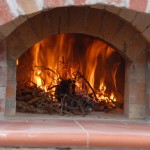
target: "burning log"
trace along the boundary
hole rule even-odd
[[[75,82],[73,80],[67,79],[69,80],[63,80],[59,83],[61,84],[58,84],[56,88],[55,93],[56,98],[60,101],[63,96],[63,95],[67,94],[68,95],[75,95]]]

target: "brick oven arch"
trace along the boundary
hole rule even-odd
[[[6,38],[7,68],[7,82],[6,91],[5,114],[10,115],[15,114],[16,108],[16,59],[21,56],[24,52],[36,43],[47,37],[55,34],[68,33],[80,33],[89,35],[100,38],[103,42],[104,41],[116,49],[124,58],[126,62],[125,85],[125,113],[128,117],[133,118],[144,118],[145,116],[146,101],[145,96],[145,86],[146,78],[145,80],[146,72],[145,68],[146,62],[146,54],[147,42],[137,30],[127,22],[118,16],[107,11],[93,8],[85,7],[68,7],[64,8],[58,8],[43,12],[40,13],[29,19],[19,26],[10,34]],[[134,91],[131,90],[134,89]]]
[[[120,52],[125,59],[132,60],[132,55],[126,53],[128,48],[131,46],[134,41],[140,38],[142,42],[146,42],[143,37],[139,32],[139,31],[126,21],[120,17],[116,15],[105,10],[98,9],[86,7],[68,7],[64,8],[57,8],[46,12],[42,12],[31,18],[30,18],[20,25],[16,27],[14,31],[13,31],[6,37],[7,49],[11,55],[15,59],[21,55],[28,49],[36,43],[41,40],[52,35],[64,33],[81,33],[93,36],[98,38],[114,47]],[[18,45],[18,40],[21,42]]]

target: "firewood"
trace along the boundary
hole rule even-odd
[[[115,93],[119,99],[118,101],[106,102],[106,100],[104,99],[98,99],[96,95],[98,93],[100,96],[109,97],[109,93],[96,92],[89,82],[85,77],[80,71],[80,67],[79,65],[70,78],[67,78],[67,74],[71,73],[70,68],[73,67],[69,64],[68,64],[63,60],[64,61],[59,61],[58,67],[56,71],[52,70],[52,69],[40,66],[35,66],[34,65],[33,70],[37,68],[42,71],[46,74],[53,80],[54,77],[50,77],[50,72],[58,77],[56,80],[57,84],[51,83],[45,86],[47,86],[47,92],[45,92],[42,88],[37,86],[34,82],[30,81],[28,81],[17,83],[17,111],[23,112],[42,113],[54,114],[65,115],[65,114],[72,115],[82,115],[83,117],[92,110],[95,111],[101,111],[108,112],[112,110],[116,111],[122,109],[123,105],[123,96],[118,92]],[[83,86],[81,90],[76,92],[76,82],[81,79]],[[41,78],[43,83],[44,85],[45,83],[45,79]],[[93,92],[89,94],[88,95],[88,90],[89,89]]]

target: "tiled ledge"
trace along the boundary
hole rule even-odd
[[[28,120],[24,121],[14,120],[0,121],[0,146],[3,147],[47,147],[80,148],[124,148],[129,148],[142,149],[150,148],[150,124],[145,122],[137,122],[117,121],[113,121],[95,120],[97,121],[89,120],[67,120],[52,119],[48,120],[32,120],[28,121]]]

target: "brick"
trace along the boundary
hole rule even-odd
[[[146,11],[146,7],[148,2],[147,0],[139,0],[141,1],[137,0],[130,0],[129,3],[129,8],[135,10],[145,12]]]
[[[98,10],[103,9],[105,8],[105,5],[103,4],[92,4],[94,5],[89,5],[90,8],[100,9]]]
[[[7,81],[16,81],[16,65],[14,66],[9,66],[7,70]]]
[[[44,0],[45,6],[49,8],[60,7],[64,6],[66,1],[67,0]]]
[[[9,70],[9,66],[10,67],[15,69],[16,65],[16,60],[11,58],[8,56],[7,57],[7,66]]]
[[[129,111],[129,91],[128,84],[125,83],[124,97],[124,111],[125,115],[128,115]]]
[[[0,66],[6,67],[7,66],[6,61],[6,50],[5,41],[2,39],[0,39]]]
[[[134,27],[135,26],[140,32],[142,32],[146,30],[149,25],[150,27],[150,15],[148,14],[142,13],[138,13],[138,14],[132,23]]]
[[[134,104],[130,104],[129,107],[129,116],[127,117],[132,118],[136,118],[140,119],[141,118],[145,118],[145,105]]]
[[[120,12],[120,8],[118,7],[113,6],[111,5],[112,6],[106,5],[105,8],[105,10],[114,14],[118,14]]]
[[[59,9],[54,9],[49,12],[45,12],[45,20],[48,24],[49,25],[45,28],[49,30],[47,31],[51,31],[48,33],[53,34],[58,34],[67,32],[68,31],[64,29],[67,27],[68,27],[69,23],[68,12],[68,8],[63,8]],[[50,25],[51,27],[51,28],[49,27]]]
[[[140,104],[138,105],[143,104],[144,105],[146,101],[145,96],[146,92],[145,94],[146,88],[145,87],[145,83],[129,83],[129,87],[128,87],[130,92],[129,93],[129,103],[132,104]]]
[[[6,38],[6,40],[8,53],[8,57],[10,57],[10,58],[15,60],[16,59],[22,55],[25,51],[27,48],[27,47],[23,41],[14,33],[10,35]]]
[[[6,38],[7,45],[7,49],[9,53],[9,57],[15,60],[23,54],[25,50],[26,50],[32,46],[37,42],[39,41],[38,37],[36,36],[30,27],[31,26],[27,23],[24,24],[17,28],[17,30],[16,30],[10,35]]]
[[[44,28],[45,29],[42,29],[43,34],[42,34],[45,39],[45,35],[47,37],[54,34],[58,34],[58,24],[54,24],[52,23],[56,21],[53,20],[52,22],[52,11],[47,11],[46,13],[45,11],[43,15],[44,23],[42,23],[42,24]],[[57,19],[59,18],[54,18]],[[39,32],[40,34],[40,31]]]
[[[126,46],[127,48],[128,44],[130,44],[132,38],[136,36],[137,34],[137,33],[130,25],[126,24],[124,24],[116,34],[112,40],[112,43],[115,47],[124,52],[126,51]]]
[[[16,101],[14,101],[6,100],[5,105],[5,115],[7,116],[11,116],[15,115],[16,111]]]
[[[125,101],[124,102],[124,112],[125,116],[129,117],[128,116],[129,112],[129,103]]]
[[[35,43],[39,41],[39,39],[38,38],[32,30],[32,28],[30,26],[29,22],[27,21],[24,23],[15,30],[14,34],[18,37],[19,37],[20,40],[21,38],[21,42],[22,40],[27,47],[28,48],[29,48],[35,44]]]
[[[112,41],[113,38],[123,25],[123,22],[117,17],[109,13],[105,13],[107,14],[104,14],[102,25],[102,27],[100,29],[100,34],[103,35],[103,39],[107,41]]]
[[[150,25],[143,33],[143,36],[148,40],[146,41],[150,42]]]
[[[86,2],[86,0],[74,0],[74,5],[84,5]]]
[[[0,67],[0,85],[1,87],[6,86],[7,80],[7,67]]]
[[[104,11],[103,11],[96,9],[89,9],[89,10],[86,22],[85,31],[87,34],[95,35],[99,35],[100,29],[102,25],[102,20],[104,15]]]
[[[5,100],[4,99],[0,99],[0,113],[4,112],[5,110]]]
[[[146,50],[147,44],[145,40],[140,36],[135,36],[134,38],[130,40],[130,44],[127,48],[126,50],[126,54],[131,58],[133,62],[144,63],[145,63],[146,57]]]
[[[146,67],[145,69],[146,64],[144,63],[134,63],[136,64],[131,63],[127,66],[126,64],[125,78],[125,82],[128,83],[145,83],[146,78],[145,77],[146,73],[145,75]]]
[[[146,101],[148,105],[149,113],[150,111],[150,90],[148,91],[146,91],[146,100],[148,101]]]
[[[0,99],[5,99],[6,95],[6,87],[0,87]]]
[[[83,33],[85,30],[85,25],[89,9],[90,8],[84,7],[75,7],[77,8],[73,7],[69,7],[68,10],[69,16],[68,20],[69,18],[69,32],[72,33]]]
[[[136,16],[136,12],[132,10],[126,9],[122,9],[119,14],[120,17],[129,22],[133,22],[132,21],[135,17]]]
[[[150,93],[146,94],[146,101],[147,99],[146,108],[146,112],[147,118],[150,118],[150,94],[148,94]]]
[[[19,16],[11,22],[17,27],[26,21],[27,21],[28,17],[27,19],[27,16],[21,16],[23,15]]]
[[[0,20],[0,25],[2,25],[9,22],[15,18],[14,14],[13,14],[8,5],[6,0],[1,0],[0,3],[0,17],[1,15]]]
[[[9,100],[16,100],[16,81],[9,81],[7,82],[6,95],[6,99]]]
[[[125,64],[125,83],[128,83],[129,81],[129,77],[130,71],[131,67],[130,69],[131,65],[131,62],[126,61]]]
[[[31,14],[29,14],[25,16],[29,19],[34,17],[37,16],[43,12],[41,11],[36,12]]]
[[[0,120],[3,120],[4,118],[4,112],[0,112]]]
[[[145,83],[145,79],[146,73],[145,75],[146,70],[145,66],[147,65],[145,63],[141,64],[135,63],[137,64],[131,64],[128,76],[128,82],[131,83]]]
[[[23,11],[25,14],[31,14],[42,10],[43,6],[41,1],[41,4],[40,2],[36,0],[28,1],[28,2],[25,0],[16,0],[16,1],[18,5]]]
[[[14,31],[16,27],[12,22],[10,22],[2,26],[0,26],[0,32],[6,37]]]
[[[146,81],[147,89],[149,89],[150,90],[150,67],[149,69],[150,65],[148,68],[147,66],[146,75],[146,80],[147,82]],[[150,91],[148,92],[150,93]]]
[[[150,89],[146,89],[146,107],[147,117],[149,117],[150,119]]]
[[[148,47],[146,51],[147,66],[148,70],[150,70],[150,48]]]
[[[59,9],[53,9],[50,14],[50,20],[52,23],[54,28],[55,25],[56,26],[64,26],[68,25],[69,21],[68,23],[68,9],[66,8],[63,8]]]

